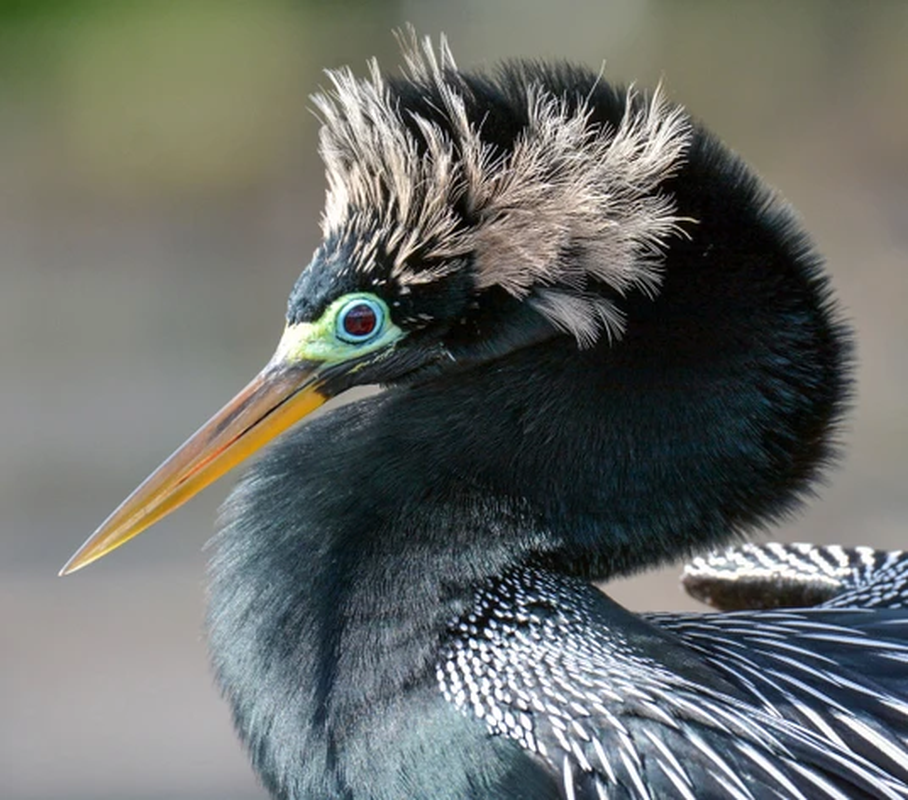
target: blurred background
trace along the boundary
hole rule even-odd
[[[389,70],[401,62],[391,30],[411,21],[424,35],[446,32],[461,66],[483,66],[507,56],[566,57],[597,68],[605,59],[607,80],[651,85],[662,79],[670,95],[707,123],[797,207],[829,264],[834,284],[859,334],[859,393],[847,428],[848,456],[807,511],[777,533],[779,538],[903,548],[908,539],[908,3],[567,0],[356,2],[193,0],[139,2],[0,1],[0,710],[0,798],[262,800],[208,671],[203,636],[205,542],[231,480],[216,486],[146,536],[66,581],[54,576],[64,561],[119,500],[266,362],[280,333],[286,295],[317,242],[323,180],[307,96],[325,82],[321,69],[350,63],[361,72],[372,54]],[[694,608],[680,593],[675,567],[612,587],[619,599],[635,608]]]

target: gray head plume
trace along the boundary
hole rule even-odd
[[[521,87],[527,123],[510,150],[503,152],[483,139],[483,119],[471,114],[470,85],[458,70],[444,37],[436,50],[428,38],[418,42],[412,33],[404,45],[405,79],[439,99],[436,120],[410,112],[404,116],[373,59],[367,79],[356,78],[348,68],[328,72],[332,88],[312,98],[322,120],[320,147],[329,185],[322,225],[325,237],[351,235],[357,242],[359,270],[374,269],[378,235],[384,252],[394,254],[390,278],[402,286],[434,281],[463,265],[459,258],[471,254],[477,290],[498,286],[533,305],[556,326],[572,333],[583,346],[592,343],[602,331],[614,336],[622,330],[621,314],[611,301],[588,289],[596,281],[622,294],[633,288],[655,293],[659,283],[661,254],[667,239],[679,230],[673,199],[658,187],[680,167],[690,140],[690,123],[682,110],[669,104],[658,89],[648,101],[629,91],[624,117],[615,128],[593,123],[588,100],[557,96],[533,82]],[[422,268],[412,268],[417,253]],[[438,265],[426,270],[426,260]]]

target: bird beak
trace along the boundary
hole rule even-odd
[[[320,362],[290,362],[279,349],[269,365],[147,478],[107,519],[70,559],[59,574],[69,574],[99,559],[160,520],[302,418],[330,399],[320,392]]]

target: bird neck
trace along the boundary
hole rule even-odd
[[[209,643],[218,680],[233,707],[236,725],[266,786],[279,798],[360,796],[347,789],[353,778],[349,759],[367,764],[370,781],[383,769],[394,771],[382,742],[394,740],[393,756],[406,758],[408,740],[414,751],[463,752],[472,735],[482,744],[481,730],[444,702],[435,677],[438,656],[449,625],[471,606],[475,587],[529,556],[534,544],[533,519],[509,501],[494,498],[456,470],[442,475],[429,467],[439,453],[411,433],[408,438],[403,393],[391,393],[337,410],[286,437],[251,470],[229,499],[210,568]],[[442,717],[429,744],[425,729],[406,733],[415,715],[423,721],[434,712]],[[406,788],[387,796],[412,796]]]
[[[516,351],[508,356],[347,405],[289,434],[252,468],[230,498],[211,567],[210,640],[216,670],[259,771],[278,796],[342,796],[335,786],[316,783],[338,773],[337,752],[351,753],[371,736],[364,727],[380,708],[386,719],[406,724],[401,704],[420,694],[440,700],[435,674],[438,656],[452,622],[467,613],[479,587],[521,565],[598,579],[637,569],[732,535],[746,525],[785,510],[813,474],[839,394],[816,378],[823,357],[809,328],[785,323],[788,312],[728,331],[717,318],[697,318],[699,306],[691,302],[683,314],[641,308],[622,341],[580,350],[568,336]],[[286,781],[315,780],[312,791],[281,794]],[[759,332],[767,326],[789,341],[785,350]],[[723,310],[731,321],[748,312],[747,303]],[[660,338],[652,333],[665,324],[671,332]]]

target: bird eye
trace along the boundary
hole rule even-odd
[[[340,309],[336,319],[336,334],[341,340],[351,343],[362,343],[374,337],[382,328],[384,321],[384,311],[380,304],[368,298],[359,297],[352,300]]]

